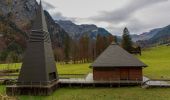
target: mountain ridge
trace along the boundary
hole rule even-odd
[[[138,43],[139,44],[143,46],[149,46],[159,44],[165,44],[170,43],[170,25],[168,25],[166,26],[161,28],[157,28],[153,29],[148,32],[143,33],[139,35],[132,35],[132,39],[133,41]]]
[[[133,41],[136,41],[134,42],[141,40],[147,40],[151,38],[158,33],[161,29],[162,28],[156,28],[154,29],[153,29],[147,32],[145,32],[141,34],[137,35],[138,34],[131,35]]]
[[[56,20],[56,24],[57,22],[65,31],[69,33],[69,36],[73,38],[73,39],[78,38],[80,38],[82,36],[87,35],[91,38],[96,38],[98,34],[102,36],[108,36],[112,34],[105,29],[97,26],[93,24],[84,24],[78,25],[69,20]]]

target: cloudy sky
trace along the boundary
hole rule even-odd
[[[52,16],[55,20],[70,20],[77,24],[96,24],[97,26],[106,28],[107,30],[113,34],[120,35],[121,35],[122,31],[124,27],[128,27],[129,31],[133,34],[140,34],[143,32],[145,32],[155,28],[163,27],[170,24],[170,0],[42,0],[44,9],[48,11]]]

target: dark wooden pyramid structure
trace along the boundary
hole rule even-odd
[[[40,4],[38,9],[38,13],[32,28],[27,48],[21,69],[19,77],[18,82],[32,82],[32,85],[34,81],[36,85],[38,81],[39,82],[49,82],[58,79],[57,74],[56,66],[54,58],[51,44],[50,35],[48,31],[47,26],[45,19],[44,12]]]
[[[17,94],[25,94],[44,95],[48,95],[54,91],[57,87],[58,83],[58,75],[56,67],[56,65],[52,49],[51,41],[49,32],[48,31],[44,13],[44,11],[40,1],[40,3],[39,7],[37,11],[37,15],[34,22],[32,27],[31,34],[30,34],[27,46],[27,49],[24,56],[23,62],[19,76],[17,84],[15,86],[11,86],[7,87],[7,93],[10,95]],[[12,94],[11,91],[16,91]]]

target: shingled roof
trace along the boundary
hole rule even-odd
[[[126,51],[122,48],[116,44],[114,43],[113,43],[97,58],[91,65],[91,67],[144,67],[148,66],[146,65],[131,54]]]

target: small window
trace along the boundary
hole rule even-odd
[[[56,73],[54,72],[50,73],[49,74],[49,80],[51,81],[56,79]]]

